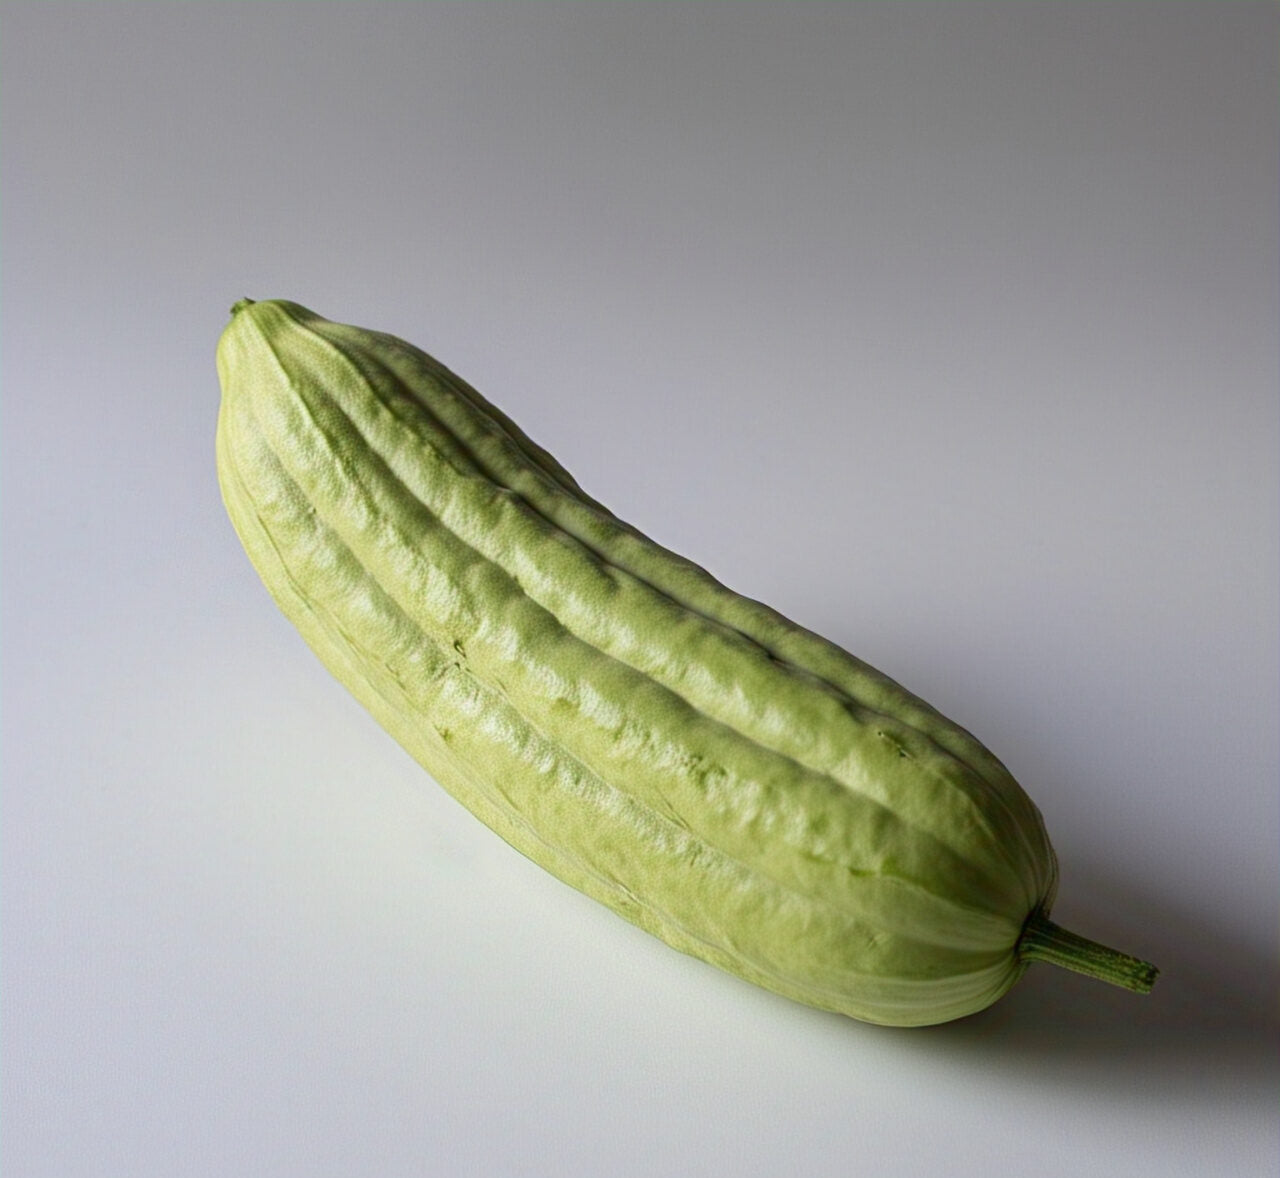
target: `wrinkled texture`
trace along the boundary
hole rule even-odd
[[[1052,904],[1057,866],[1038,811],[1001,763],[975,739],[882,674],[642,536],[586,495],[557,463],[476,392],[420,350],[389,336],[330,322],[293,303],[243,301],[217,348],[223,398],[218,427],[218,467],[226,509],[270,593],[332,672],[445,788],[508,842],[555,875],[676,947],[786,996],[874,1023],[920,1025],[961,1017],[993,1003],[1024,971],[1014,951],[1025,920]]]

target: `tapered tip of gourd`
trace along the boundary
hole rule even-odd
[[[245,308],[254,304],[255,300],[248,298],[241,298],[234,303],[230,309],[230,314],[233,318]]]
[[[1159,972],[1153,964],[1122,953],[1061,928],[1038,911],[1026,922],[1016,950],[1019,959],[1025,961],[1044,961],[1141,994],[1150,993]]]

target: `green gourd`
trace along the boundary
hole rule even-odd
[[[479,394],[422,351],[389,335],[333,323],[292,302],[242,300],[234,306],[216,355],[223,394],[217,430],[217,470],[229,516],[269,592],[327,666],[440,784],[506,841],[553,874],[679,949],[795,1000],[881,1025],[935,1024],[981,1010],[1003,995],[1033,960],[1050,961],[1144,993],[1152,987],[1154,967],[1066,932],[1049,920],[1058,868],[1038,810],[998,759],[966,731],[868,665],[649,540],[585,494],[565,470]]]

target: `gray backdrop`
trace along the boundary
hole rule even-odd
[[[6,1178],[166,1175],[721,1176],[1275,1173],[1277,873],[1278,6],[1271,4],[7,4],[0,8],[3,426],[3,1161]],[[617,512],[745,591],[853,649],[977,732],[1011,766],[1043,809],[1062,862],[1061,921],[1158,961],[1165,975],[1147,1000],[1042,967],[988,1013],[927,1032],[878,1029],[795,1006],[673,952],[544,875],[461,811],[330,679],[270,603],[224,518],[214,474],[215,342],[235,298],[286,297],[424,345],[502,406]]]

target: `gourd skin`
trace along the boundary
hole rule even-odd
[[[218,473],[230,518],[270,593],[328,667],[442,786],[513,846],[558,877],[680,949],[788,997],[867,1021],[901,1026],[937,1023],[979,1011],[1000,997],[1027,967],[1017,948],[1028,919],[1044,919],[1056,893],[1057,865],[1038,810],[1000,762],[973,737],[876,670],[643,537],[586,495],[560,466],[471,388],[418,349],[387,335],[332,323],[289,301],[239,303],[219,343]]]

